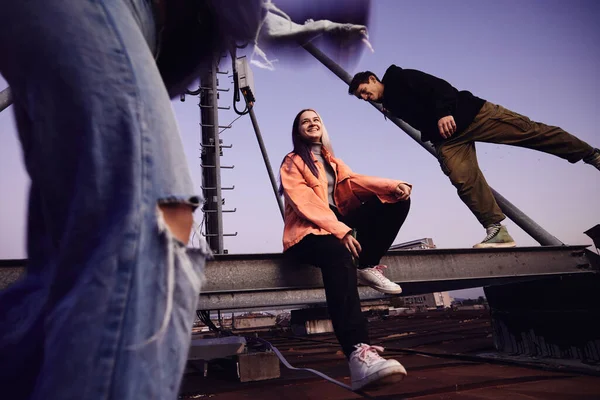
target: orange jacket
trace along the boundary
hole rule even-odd
[[[315,177],[299,155],[290,152],[285,158],[280,169],[281,179],[284,191],[285,207],[283,242],[284,251],[302,240],[306,235],[311,234],[323,235],[332,234],[341,239],[352,229],[340,221],[329,207],[328,200],[327,179],[325,167],[313,157],[319,172],[319,178]],[[323,146],[322,151],[323,158],[330,163],[335,174],[334,200],[339,211],[342,215],[346,215],[352,210],[357,208],[371,197],[376,195],[382,203],[391,203],[399,201],[394,193],[399,183],[407,183],[402,181],[356,174],[339,159],[332,157]]]

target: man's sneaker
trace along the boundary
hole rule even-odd
[[[351,378],[351,386],[354,391],[371,387],[380,386],[401,381],[407,373],[404,367],[397,361],[392,359],[388,360],[381,357],[377,352],[383,352],[384,348],[377,346],[372,346],[362,343],[355,346],[357,350],[350,354],[349,363]]]
[[[487,235],[482,242],[477,244],[472,247],[477,248],[507,248],[514,247],[517,245],[507,231],[506,227],[499,224],[486,227]]]
[[[583,159],[584,162],[593,166],[599,170],[600,170],[600,149],[595,148],[593,153],[589,156]]]
[[[402,291],[401,287],[397,284],[391,281],[383,275],[383,269],[388,267],[384,265],[378,265],[373,268],[357,269],[357,273],[358,283],[369,286],[383,293],[390,294],[400,294]]]

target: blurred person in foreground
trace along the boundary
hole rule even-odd
[[[16,120],[26,168],[31,180],[28,216],[26,276],[0,294],[0,396],[11,400],[28,399],[176,399],[187,356],[194,313],[203,278],[202,269],[210,251],[204,246],[187,248],[194,211],[202,202],[191,181],[170,99],[183,91],[198,75],[199,70],[234,43],[252,43],[256,48],[260,39],[310,39],[315,35],[339,32],[346,25],[334,22],[292,30],[291,23],[274,28],[274,22],[288,19],[270,1],[164,0],[68,0],[57,2],[37,0],[4,0],[0,2],[0,72],[11,86]],[[353,26],[341,35],[359,38],[365,35],[365,26]]]

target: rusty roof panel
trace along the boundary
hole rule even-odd
[[[369,326],[372,343],[384,346],[386,350],[383,355],[399,359],[408,370],[408,377],[402,382],[363,394],[350,392],[309,373],[289,370],[281,366],[281,378],[257,382],[240,383],[232,379],[209,373],[206,379],[198,373],[185,374],[181,392],[181,399],[210,398],[221,400],[238,399],[284,400],[307,399],[431,399],[513,399],[576,400],[600,399],[600,367],[570,364],[542,363],[532,359],[503,357],[494,351],[489,316],[485,310],[469,311],[438,311],[406,316],[396,316],[370,321]],[[273,343],[293,366],[317,369],[346,384],[350,384],[348,367],[333,334],[296,337],[288,330],[276,328],[269,332],[261,332],[259,336]]]

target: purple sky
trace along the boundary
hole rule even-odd
[[[351,66],[350,74],[367,68],[381,75],[390,64],[422,70],[445,79],[459,89],[466,89],[483,98],[545,123],[560,126],[594,146],[600,146],[600,24],[600,1],[515,0],[489,1],[472,0],[452,1],[424,0],[416,1],[378,0],[371,3],[370,38],[376,53],[365,52],[359,61]],[[282,158],[291,148],[291,121],[300,108],[313,107],[321,114],[330,134],[336,154],[357,172],[406,180],[414,184],[412,210],[395,243],[431,236],[438,247],[447,248],[469,247],[483,238],[485,232],[462,202],[432,156],[370,106],[346,94],[346,85],[308,55],[299,60],[278,63],[275,72],[253,68],[257,101],[255,110],[273,167],[277,169]],[[546,154],[507,146],[478,144],[479,163],[491,185],[551,233],[567,244],[592,244],[582,232],[600,222],[598,171],[582,163],[573,165]],[[282,223],[249,118],[243,117],[221,136],[225,144],[233,144],[233,149],[224,149],[223,165],[235,165],[235,169],[222,171],[223,186],[235,185],[235,190],[224,192],[225,208],[237,208],[237,212],[224,215],[225,233],[238,232],[238,236],[225,239],[225,247],[232,253],[281,252]],[[0,112],[0,185],[3,194],[0,212],[0,259],[25,257],[25,216],[28,179],[24,171],[11,111]],[[186,102],[173,101],[196,187],[200,190],[199,115],[196,99],[188,97]],[[538,244],[508,219],[506,224],[520,247]],[[220,113],[220,125],[226,125],[236,117],[232,110]],[[221,93],[220,106],[232,105],[230,93]],[[223,74],[220,87],[229,87],[229,79]],[[6,82],[0,78],[0,89],[6,88]],[[228,63],[222,69],[231,70]]]

